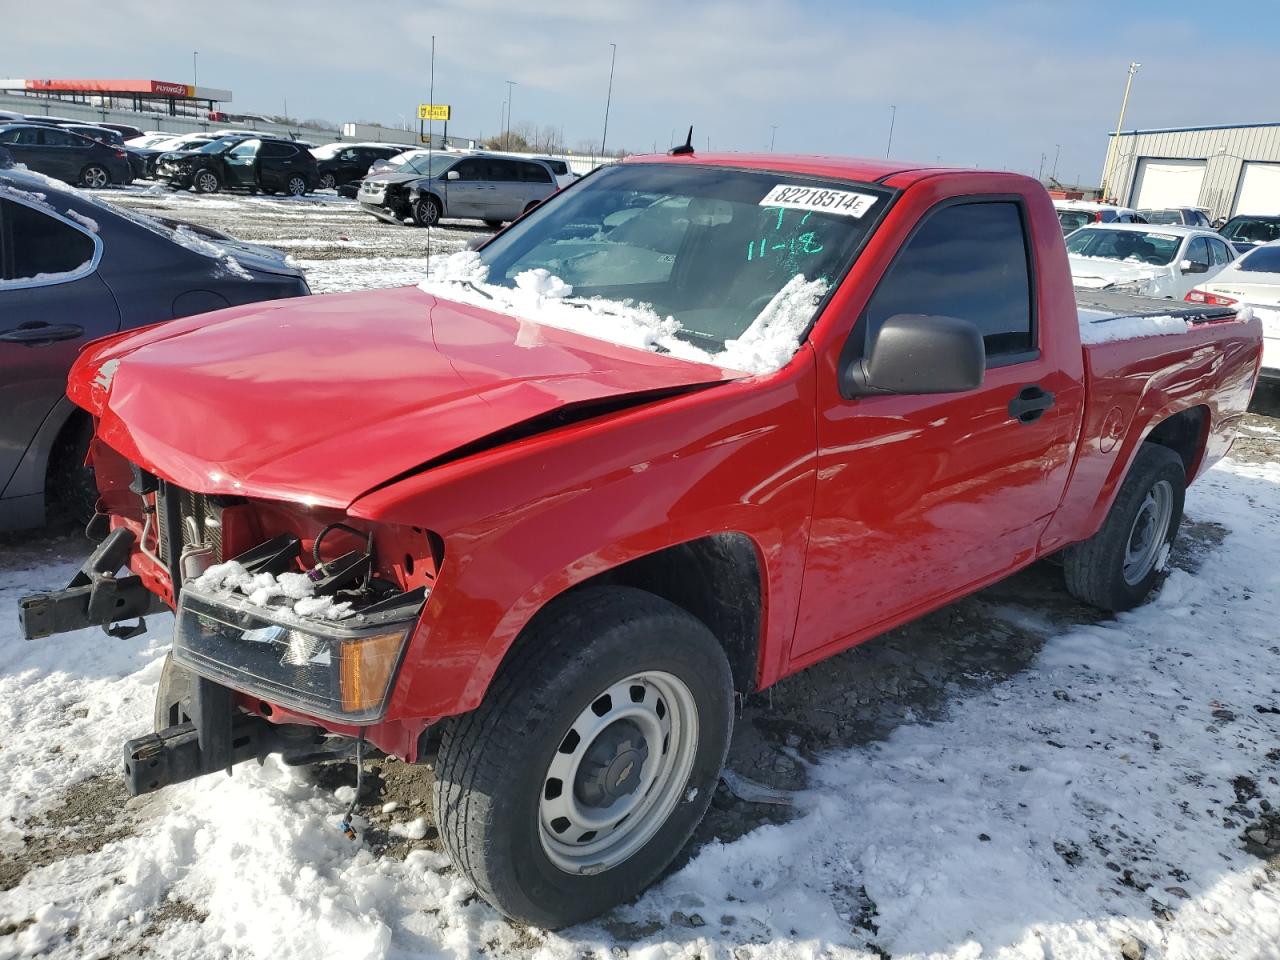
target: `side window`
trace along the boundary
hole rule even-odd
[[[45,146],[72,146],[83,143],[82,138],[64,131],[50,128],[42,131],[42,140]]]
[[[478,181],[486,179],[487,164],[476,158],[469,158],[461,161],[451,168],[459,174],[459,179],[463,181]]]
[[[526,182],[541,183],[551,183],[553,178],[550,173],[546,168],[539,164],[528,162],[521,162],[516,165],[519,167],[520,179]]]
[[[970,321],[982,332],[988,358],[1027,352],[1035,346],[1028,244],[1020,206],[1012,201],[962,203],[946,206],[927,216],[880,281],[864,313],[867,333],[877,330],[889,317],[900,314],[946,315]]]
[[[229,152],[229,156],[242,157],[255,157],[261,144],[260,140],[248,140],[232,148]]]
[[[1210,239],[1208,242],[1210,248],[1213,264],[1223,266],[1229,264],[1233,258],[1229,249],[1226,244],[1221,241]]]
[[[19,129],[12,129],[0,132],[0,143],[18,143],[20,135],[25,131]]]
[[[92,261],[95,247],[93,240],[83,232],[46,213],[10,200],[0,200],[0,281],[26,280],[40,276],[74,273]]]
[[[1210,262],[1210,258],[1207,239],[1203,237],[1194,237],[1188,245],[1185,258],[1194,264],[1202,266],[1207,270]]]
[[[519,169],[523,164],[516,161],[497,159],[492,159],[487,162],[488,171],[485,179],[494,182],[513,182],[523,179]]]
[[[264,158],[275,159],[285,159],[291,157],[297,153],[297,148],[289,144],[275,141],[267,141],[262,144],[261,156]]]

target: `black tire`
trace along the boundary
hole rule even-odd
[[[81,185],[87,188],[103,188],[112,182],[110,172],[103,166],[92,162],[81,171],[80,180]]]
[[[93,468],[84,464],[93,434],[92,422],[85,416],[77,416],[63,428],[51,451],[46,479],[46,496],[50,515],[57,519],[73,522],[82,526],[94,516],[98,494]]]
[[[215,171],[208,169],[197,170],[192,179],[192,185],[197,193],[218,193],[222,186],[220,178]]]
[[[334,174],[328,172],[320,174],[319,181],[319,189],[335,189],[337,185]]]
[[[500,229],[505,221],[497,220],[487,219],[483,221],[487,227],[494,229]]]
[[[298,197],[303,196],[308,192],[309,188],[306,178],[300,175],[293,175],[288,178],[285,187],[285,193],[289,196]]]
[[[522,216],[527,214],[539,205],[541,201],[534,200],[527,204],[522,213]]]
[[[422,227],[436,226],[439,222],[441,214],[440,203],[433,197],[428,196],[419,198],[413,205],[412,214],[415,225]]]
[[[1063,550],[1063,563],[1067,589],[1077,599],[1104,610],[1120,612],[1140,605],[1164,577],[1168,552],[1177,533],[1182,517],[1185,493],[1186,473],[1182,459],[1170,448],[1143,442],[1100,529],[1089,539]],[[1126,578],[1126,560],[1133,556],[1133,547],[1144,543],[1153,544],[1150,566],[1135,561]],[[1169,497],[1168,522],[1160,522],[1164,512],[1150,504],[1161,502],[1165,496]]]
[[[732,682],[728,663],[719,642],[700,621],[682,609],[646,591],[621,587],[598,587],[572,593],[550,604],[525,631],[513,656],[501,668],[479,709],[446,722],[439,750],[434,801],[441,838],[456,865],[488,902],[512,920],[552,929],[589,919],[643,891],[671,863],[704,815],[722,769],[732,730]],[[565,751],[572,725],[600,705],[609,686],[647,672],[679,679],[696,722],[687,776],[674,775],[659,792],[675,802],[651,833],[632,830],[637,847],[625,859],[597,872],[564,870],[548,857],[540,815],[553,761]],[[632,769],[629,764],[618,774],[611,789],[619,790]],[[611,722],[593,735],[598,744],[619,724]],[[651,772],[647,752],[640,762],[639,780]],[[662,743],[661,754],[667,762],[670,734]],[[579,773],[570,788],[577,795],[583,774]],[[602,776],[611,777],[620,753]],[[618,831],[629,812],[609,830]]]

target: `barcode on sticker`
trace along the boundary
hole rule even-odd
[[[823,188],[777,184],[758,203],[762,206],[806,210],[861,218],[878,199],[873,195]]]

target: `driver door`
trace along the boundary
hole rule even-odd
[[[258,186],[257,159],[261,141],[255,139],[246,141],[230,149],[224,156],[228,186],[240,189],[247,189]]]
[[[846,343],[836,343],[820,366],[816,498],[791,667],[803,667],[1008,573],[1029,561],[1064,492],[1078,425],[1079,382],[1068,374],[1069,355],[1054,352],[1056,323],[1076,323],[1075,315],[1040,318],[1035,290],[1045,288],[1034,275],[1027,212],[1020,198],[974,196],[944,201],[923,214],[879,282]],[[842,396],[838,371],[860,352],[868,331],[899,314],[945,315],[970,321],[982,332],[987,361],[983,384],[962,393]],[[1036,225],[1054,232],[1053,221]]]

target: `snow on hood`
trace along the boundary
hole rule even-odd
[[[1131,283],[1138,283],[1153,279],[1164,272],[1163,268],[1135,261],[1120,261],[1098,257],[1068,256],[1074,286],[1089,289],[1101,289]]]
[[[479,306],[515,317],[522,323],[522,336],[526,342],[536,342],[537,331],[524,328],[528,324],[551,326],[621,345],[754,374],[767,374],[782,368],[793,356],[829,285],[822,278],[808,281],[798,273],[775,294],[738,339],[727,341],[723,350],[712,354],[677,336],[682,326],[674,317],[658,315],[649,304],[600,298],[573,298],[573,287],[541,267],[516,274],[514,288],[487,283],[488,267],[476,251],[462,251],[432,258],[419,289],[439,297]]]

